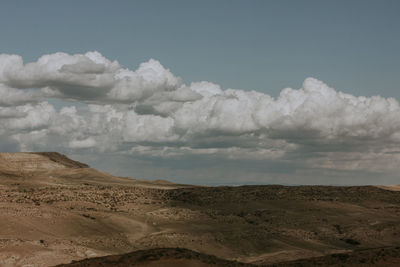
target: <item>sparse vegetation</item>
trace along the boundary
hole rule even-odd
[[[0,177],[0,221],[5,226],[0,229],[0,265],[12,256],[22,265],[33,261],[40,265],[49,266],[90,257],[166,247],[179,247],[192,250],[192,252],[184,251],[195,258],[217,256],[219,259],[230,259],[259,265],[299,266],[294,264],[305,263],[304,267],[312,265],[315,261],[322,264],[389,263],[399,258],[400,241],[395,234],[400,232],[400,191],[390,191],[375,187],[286,186],[196,187],[134,180],[135,179],[113,177],[86,167],[72,168],[70,165],[63,165],[63,157],[57,157],[57,163],[43,155],[37,163],[25,156],[16,159],[24,161],[21,166],[31,166],[27,177],[24,172],[19,171],[14,175],[9,167]],[[157,260],[157,254],[142,252],[147,260]],[[178,250],[162,259],[176,260]],[[0,162],[0,166],[18,166],[18,162],[10,164]],[[36,170],[32,166],[53,166],[48,170],[42,168]],[[386,246],[380,250],[372,250],[378,246]],[[203,256],[193,256],[194,250]],[[32,254],[25,254],[28,249]]]

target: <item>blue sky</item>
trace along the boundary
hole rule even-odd
[[[341,0],[265,1],[176,1],[1,1],[0,6],[0,54],[0,82],[0,151],[58,151],[111,173],[145,179],[165,179],[185,183],[210,184],[273,183],[294,184],[399,184],[400,148],[400,50],[400,2],[388,0],[378,1]],[[27,65],[21,63],[35,62],[44,55],[48,55],[38,63]]]
[[[123,66],[134,69],[142,62],[154,57],[187,82],[205,80],[215,82],[226,88],[263,91],[275,96],[285,87],[299,88],[304,78],[311,76],[322,80],[339,90],[358,95],[377,95],[400,98],[398,87],[400,80],[400,30],[399,1],[207,1],[2,1],[0,11],[0,51],[4,53],[15,53],[23,56],[25,61],[33,61],[42,55],[55,52],[80,53],[96,50],[108,58],[118,60]]]

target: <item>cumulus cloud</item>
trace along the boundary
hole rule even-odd
[[[42,91],[38,91],[28,90],[24,91],[13,88],[11,88],[2,84],[0,84],[0,106],[13,106],[18,105],[35,102],[47,95],[46,93]]]
[[[121,67],[117,62],[110,62],[97,52],[89,52],[84,55],[70,55],[63,53],[57,53],[40,57],[37,62],[25,64],[20,56],[12,55],[0,55],[0,81],[14,88],[42,88],[46,87],[59,92],[61,96],[79,99],[89,99],[102,97],[114,83],[114,72]]]
[[[400,158],[387,153],[400,144],[400,103],[392,98],[354,96],[336,90],[314,78],[307,78],[300,89],[284,88],[276,99],[262,92],[231,89],[223,90],[219,85],[204,81],[185,84],[157,61],[152,59],[139,65],[135,71],[124,68],[116,61],[110,61],[97,52],[83,54],[72,55],[61,53],[41,56],[36,62],[24,63],[19,55],[0,55],[0,137],[20,144],[21,149],[61,149],[78,150],[93,149],[157,158],[182,158],[189,155],[230,159],[265,160],[292,162],[300,161],[311,168],[319,167],[328,169],[333,168],[348,170],[367,168],[376,171],[383,171],[374,162],[397,169]],[[67,99],[87,104],[79,112],[75,106],[65,106],[58,111],[45,100],[49,97]]]
[[[73,140],[69,142],[69,147],[72,148],[89,148],[94,147],[96,146],[96,142],[93,138],[89,137],[89,138],[82,140]]]
[[[0,82],[13,88],[42,88],[57,97],[88,102],[115,102],[132,103],[149,99],[147,105],[155,105],[165,102],[184,102],[198,99],[200,95],[181,84],[181,79],[173,75],[169,70],[164,68],[157,60],[151,59],[147,62],[141,63],[136,71],[122,68],[117,61],[110,61],[97,52],[89,52],[85,54],[70,55],[65,53],[57,53],[42,56],[35,62],[25,64],[20,56],[0,54]]]
[[[4,131],[22,131],[35,130],[49,127],[51,123],[51,120],[55,113],[54,107],[46,102],[42,102],[35,105],[28,104],[14,107],[0,107],[0,114],[3,114],[0,127]]]

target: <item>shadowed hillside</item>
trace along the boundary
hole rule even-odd
[[[176,249],[171,248],[167,249],[151,249],[143,251],[138,251],[122,255],[117,255],[88,259],[58,266],[63,267],[90,267],[101,266],[105,267],[120,266],[140,266],[144,267],[159,266],[197,266],[256,266],[258,265],[241,263],[234,261],[227,261],[209,255],[197,253],[186,249]],[[327,256],[317,257],[265,265],[262,266],[277,267],[322,266],[375,266],[396,267],[400,265],[400,247],[386,247],[383,248],[359,250],[354,252],[332,254]]]
[[[184,266],[191,267],[222,266],[237,266],[250,267],[255,265],[236,262],[237,261],[230,261],[221,259],[214,256],[198,253],[187,249],[177,248],[165,248],[163,249],[157,249],[141,250],[121,255],[116,255],[96,258],[70,263],[72,264],[59,265],[59,267],[94,267],[99,266],[110,267],[115,266],[119,267],[132,266],[152,267],[161,266],[165,267]]]

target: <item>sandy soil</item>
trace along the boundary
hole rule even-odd
[[[215,187],[199,187],[173,184],[163,181],[146,181],[117,177],[94,170],[84,164],[76,162],[56,153],[27,154],[0,154],[0,266],[50,266],[69,263],[74,260],[128,253],[139,250],[146,251],[157,248],[186,248],[194,258],[184,259],[171,255],[162,260],[169,264],[193,263],[201,267],[208,262],[197,258],[208,259],[208,256],[193,256],[192,252],[204,255],[214,255],[223,260],[238,261],[250,264],[265,265],[341,253],[348,253],[380,247],[400,247],[400,192],[371,186],[355,187],[303,186],[297,187],[269,186]],[[156,262],[147,262],[155,266]]]
[[[377,186],[380,188],[393,191],[400,191],[400,185],[393,185],[389,186]]]

